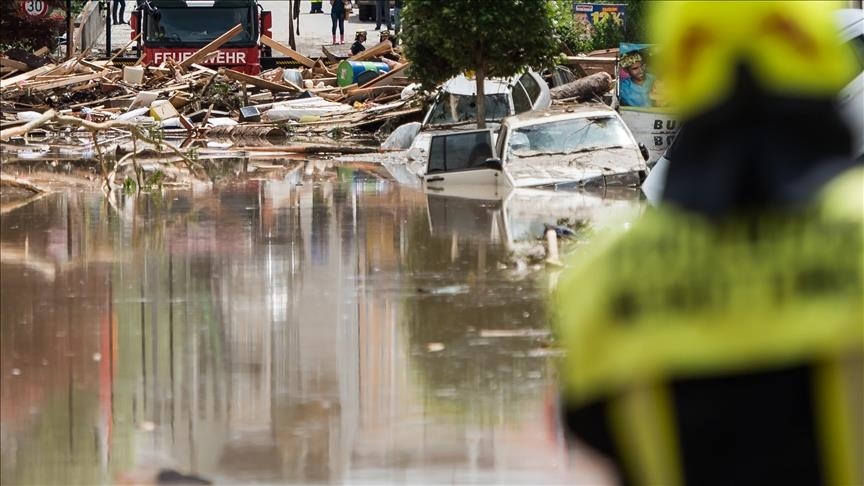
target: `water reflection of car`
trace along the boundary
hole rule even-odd
[[[535,187],[560,189],[573,187],[610,186],[639,187],[647,172],[647,150],[638,144],[618,113],[604,104],[596,103],[586,103],[567,107],[557,106],[544,110],[512,116],[503,120],[494,150],[491,130],[478,130],[433,136],[423,181],[430,188],[452,185],[487,185],[511,187]]]
[[[427,207],[430,229],[433,237],[453,237],[461,240],[499,243],[514,251],[523,243],[535,244],[543,238],[547,227],[566,227],[577,230],[589,224],[593,230],[612,229],[636,219],[645,208],[637,189],[623,188],[606,191],[553,191],[529,188],[507,188],[484,186],[456,186],[427,191]]]

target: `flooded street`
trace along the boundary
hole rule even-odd
[[[511,220],[525,214],[513,201],[469,200],[424,194],[420,189],[398,184],[362,167],[307,164],[278,176],[220,181],[213,186],[107,198],[96,190],[51,193],[25,206],[5,210],[0,218],[0,263],[2,471],[3,484],[109,484],[151,480],[160,467],[193,472],[218,483],[519,483],[536,484],[590,482],[594,473],[567,456],[554,411],[554,347],[550,343],[544,298],[551,278],[537,258],[518,256],[519,239],[541,240],[543,224]],[[566,203],[587,214],[617,208],[639,212],[644,203],[636,198],[615,201],[572,195]]]

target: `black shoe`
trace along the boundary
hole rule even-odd
[[[378,31],[380,30],[380,26],[377,26],[374,30]]]

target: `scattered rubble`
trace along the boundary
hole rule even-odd
[[[299,63],[300,69],[275,68],[253,76],[222,68],[213,70],[203,64],[232,36],[237,26],[181,62],[169,58],[160,65],[143,66],[140,59],[128,66],[115,62],[121,51],[108,61],[89,58],[87,52],[63,62],[55,62],[47,52],[12,52],[0,54],[0,142],[4,155],[17,154],[21,157],[59,151],[69,158],[98,159],[104,188],[109,191],[123,186],[117,174],[132,171],[140,186],[144,179],[142,172],[154,164],[139,164],[138,157],[153,151],[166,155],[164,164],[184,164],[192,173],[200,167],[196,161],[211,139],[219,139],[215,149],[223,152],[236,147],[248,152],[253,144],[277,154],[351,154],[376,152],[382,149],[356,143],[356,133],[373,131],[382,125],[396,126],[403,120],[420,114],[423,105],[419,94],[406,88],[413,82],[405,76],[409,63],[388,40],[344,61],[330,54],[316,61],[264,36],[262,43]],[[385,54],[399,61],[386,60],[387,68],[372,73],[357,69],[359,75],[339,85],[336,73],[341,63],[353,72],[353,64]],[[21,187],[27,181],[6,177],[0,184]]]
[[[3,71],[0,88],[3,118],[0,122],[0,143],[22,136],[37,127],[49,130],[60,128],[56,118],[46,121],[39,116],[53,110],[63,117],[74,117],[96,123],[117,120],[178,132],[186,136],[205,137],[212,131],[233,137],[290,134],[327,134],[334,130],[358,129],[417,114],[421,108],[416,96],[403,99],[402,93],[411,82],[405,75],[408,60],[388,61],[392,67],[385,72],[364,73],[364,81],[338,86],[336,72],[340,64],[359,62],[394,51],[388,40],[346,60],[312,60],[267,37],[262,40],[275,51],[292,58],[301,65],[300,69],[272,69],[253,76],[226,69],[211,69],[201,64],[232,36],[233,28],[182,62],[169,59],[157,66],[117,65],[114,58],[104,61],[88,59],[86,53],[61,63],[47,62],[45,53],[15,53],[15,58],[3,55],[0,60]]]
[[[214,153],[262,151],[285,157],[294,154],[359,154],[396,150],[368,144],[374,131],[386,132],[422,116],[423,95],[406,75],[411,63],[387,40],[344,60],[322,47],[323,57],[313,60],[264,35],[262,43],[297,63],[298,69],[275,68],[254,76],[223,68],[213,69],[204,65],[235,32],[239,24],[182,61],[169,58],[159,65],[141,65],[141,61],[117,60],[135,42],[135,38],[107,61],[88,57],[89,51],[59,63],[45,50],[30,53],[19,50],[0,53],[0,146],[6,159],[47,158],[54,160],[95,160],[106,191],[128,186],[127,178],[135,179],[139,188],[145,184],[147,170],[174,173],[178,167],[190,174],[203,169],[198,160]],[[553,89],[553,99],[566,101],[586,98],[608,90],[612,79],[606,72],[599,72]],[[0,184],[22,188],[28,181],[6,178]],[[161,154],[155,162],[150,154]]]

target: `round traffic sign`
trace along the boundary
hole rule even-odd
[[[22,0],[21,5],[23,10],[27,15],[35,17],[42,17],[46,15],[48,11],[49,6],[46,0]]]

